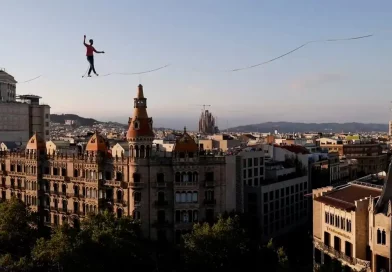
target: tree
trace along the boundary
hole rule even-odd
[[[261,261],[264,268],[269,271],[275,271],[279,267],[279,260],[286,262],[283,253],[280,257],[272,246],[267,246],[261,247],[255,243],[252,243],[243,229],[239,227],[239,216],[226,218],[220,217],[216,223],[212,226],[206,223],[202,224],[196,224],[193,229],[192,233],[184,235],[185,259],[187,271],[215,271],[238,270],[244,267],[244,265],[251,266],[259,265]]]
[[[140,238],[140,225],[129,217],[116,218],[113,213],[106,212],[92,215],[88,215],[83,221],[80,230],[75,229],[65,225],[57,229],[49,240],[39,239],[32,253],[32,258],[35,266],[43,271],[105,271],[116,268],[123,268],[129,266],[136,268],[142,268],[146,271],[151,270],[153,266],[148,251],[145,250],[145,243]]]
[[[0,203],[0,266],[7,271],[22,271],[28,267],[28,260],[30,253],[30,251],[35,241],[37,232],[34,226],[33,218],[31,213],[21,201],[13,197],[11,200]]]
[[[49,240],[45,240],[44,238],[40,238],[37,242],[32,252],[32,259],[35,266],[37,270],[46,271],[66,271],[70,269],[74,268],[73,251],[75,248],[77,236],[77,231],[71,228],[66,223],[56,229]]]

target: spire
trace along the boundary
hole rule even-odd
[[[144,98],[143,87],[140,83],[138,86],[138,90],[137,97],[139,99]]]
[[[186,128],[186,126],[184,126],[184,134],[187,133]]]
[[[383,189],[381,195],[376,204],[375,210],[378,212],[379,212],[386,206],[384,205],[388,205],[388,200],[391,199],[392,199],[392,163],[389,164],[389,165],[387,174],[385,178]]]
[[[130,118],[129,123],[129,128],[127,134],[127,140],[132,140],[138,137],[154,137],[155,135],[153,132],[152,127],[153,123],[152,118],[149,118],[147,112],[147,100],[144,96],[143,89],[143,85],[138,86],[137,96],[134,100],[134,109],[132,118]]]

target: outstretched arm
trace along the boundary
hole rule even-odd
[[[85,43],[86,39],[86,35],[84,35],[84,40],[83,44],[86,46],[87,46],[86,41]]]
[[[97,53],[106,53],[103,51],[97,51],[94,47],[94,52]]]

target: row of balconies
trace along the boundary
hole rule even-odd
[[[370,268],[370,261],[363,260],[355,257],[348,256],[343,252],[341,252],[332,247],[327,245],[320,241],[315,241],[315,247],[322,251],[331,255],[337,259],[341,260],[351,265],[358,265],[362,266],[366,268]]]
[[[158,207],[164,207],[169,206],[169,202],[165,200],[166,201],[158,200],[154,202],[154,205]],[[216,199],[204,199],[203,202],[204,205],[216,205]],[[175,205],[197,205],[198,203],[199,202],[194,203],[190,202],[183,202],[179,203],[175,203]]]

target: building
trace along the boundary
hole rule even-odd
[[[343,149],[343,145],[346,142],[340,139],[325,138],[321,138],[316,140],[317,145],[318,145],[323,149],[328,150],[328,152],[338,152],[341,157],[344,154]]]
[[[33,95],[16,95],[16,82],[12,76],[8,74],[3,70],[0,70],[0,141],[5,141],[9,142],[16,141],[26,143],[33,134],[36,133],[44,140],[49,140],[50,135],[49,131],[50,115],[50,106],[38,103],[41,97]]]
[[[365,175],[377,173],[386,170],[387,166],[387,154],[382,152],[382,147],[378,144],[348,144],[343,146],[343,150],[344,156],[348,159],[356,159],[358,163],[358,175]]]
[[[204,110],[204,112],[202,112],[200,117],[199,120],[199,132],[205,134],[213,134],[219,131],[216,125],[216,121],[214,116],[208,110]]]
[[[236,154],[226,156],[226,185],[228,189],[227,194],[228,204],[232,204],[232,206],[228,206],[228,211],[233,211],[244,212],[244,186],[260,187],[265,177],[265,167],[264,152],[261,150],[251,150],[247,151],[243,150]]]
[[[56,152],[48,153],[45,141],[36,133],[29,140],[25,150],[21,152],[0,151],[0,190],[2,199],[8,199],[14,196],[22,200],[41,215],[42,223],[49,225],[58,225],[68,221],[71,225],[78,225],[87,213],[108,210],[115,213],[119,217],[129,215],[141,220],[141,228],[146,238],[162,240],[166,239],[179,241],[181,234],[191,230],[194,222],[214,220],[217,215],[226,211],[231,200],[227,198],[225,170],[226,165],[224,156],[204,156],[200,154],[196,143],[185,130],[177,139],[172,153],[159,157],[152,147],[155,135],[152,130],[153,120],[147,115],[147,101],[143,93],[143,87],[139,84],[137,96],[134,100],[133,118],[129,118],[129,128],[127,133],[128,153],[121,156],[112,155],[106,140],[97,132],[91,136],[82,153],[74,154]]]
[[[344,265],[350,267],[345,271],[391,271],[391,239],[392,206],[391,202],[392,196],[392,166],[391,164],[387,175],[370,175],[336,188],[326,187],[313,190],[313,224],[314,258],[315,267],[329,262],[333,259],[337,259]]]
[[[390,122],[389,120],[388,131],[388,135],[391,136],[392,136],[392,119]]]
[[[16,97],[16,85],[17,81],[15,80],[13,76],[12,76],[5,71],[5,69],[0,68],[0,102],[10,102],[15,101]]]
[[[234,139],[232,136],[224,134],[216,134],[212,136],[211,135],[210,139],[199,139],[198,142],[200,149],[205,150],[211,151],[212,150],[220,150],[224,152],[225,152],[229,149],[236,148],[234,147],[238,147],[241,145],[241,141],[239,140]]]

